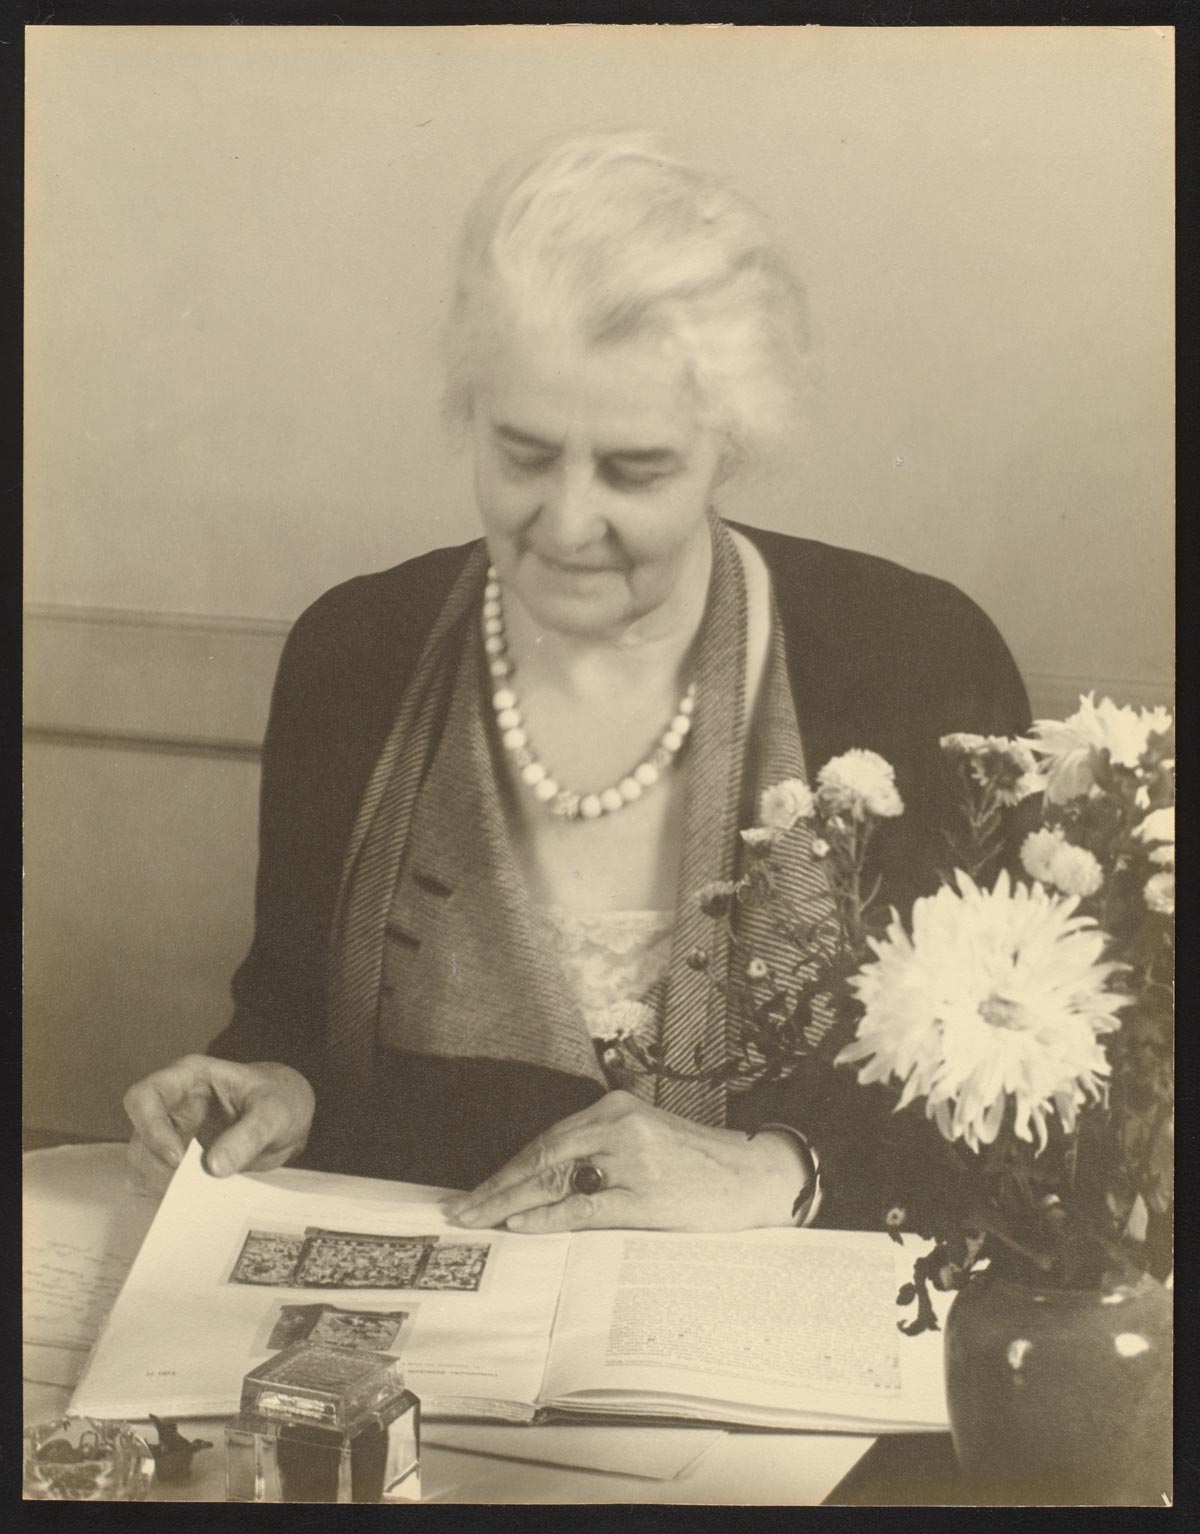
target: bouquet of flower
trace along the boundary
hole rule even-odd
[[[739,1035],[734,1059],[697,1067],[697,1074],[740,1084],[809,1070],[856,1071],[859,1084],[890,1096],[885,1162],[892,1180],[881,1215],[895,1240],[904,1230],[934,1241],[898,1299],[918,1306],[909,1333],[937,1326],[928,1287],[958,1288],[978,1261],[1060,1287],[1107,1287],[1153,1265],[1152,1227],[1166,1228],[1173,1201],[1172,983],[1174,947],[1174,772],[1172,720],[1163,710],[1137,710],[1087,696],[1071,719],[1037,722],[1025,740],[957,734],[941,740],[948,784],[947,866],[936,894],[916,899],[907,921],[876,908],[877,888],[863,889],[867,848],[879,822],[904,812],[889,763],[873,752],[852,751],[825,764],[813,790],[800,781],[777,784],[763,795],[759,825],[742,833],[750,854],[743,878],[700,891],[702,909],[729,928],[734,953],[725,998]],[[786,837],[806,834],[829,887],[828,915],[814,920],[782,895],[778,873]],[[745,949],[738,909],[765,913],[769,933],[793,955],[787,973]],[[635,1068],[664,1071],[653,1050],[632,1045]],[[1013,827],[1036,807],[1041,795],[1040,822],[1014,842]]]

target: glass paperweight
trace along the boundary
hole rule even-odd
[[[419,1402],[404,1386],[401,1361],[391,1355],[332,1345],[302,1342],[283,1350],[244,1376],[239,1416],[226,1426],[227,1501],[277,1503],[419,1502]]]
[[[23,1436],[23,1495],[29,1500],[93,1500],[136,1501],[145,1499],[154,1475],[154,1461],[147,1443],[124,1422],[68,1417],[27,1427]]]

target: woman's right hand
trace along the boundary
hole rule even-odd
[[[129,1170],[136,1183],[160,1192],[181,1160],[191,1138],[198,1136],[207,1148],[206,1166],[215,1177],[245,1170],[267,1170],[282,1165],[300,1153],[307,1142],[315,1106],[315,1093],[306,1078],[292,1067],[277,1063],[244,1064],[202,1055],[188,1055],[134,1084],[125,1095],[124,1108],[135,1129],[129,1145]]]

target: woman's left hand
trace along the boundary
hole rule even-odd
[[[446,1214],[460,1225],[477,1228],[506,1225],[508,1229],[534,1233],[603,1228],[725,1230],[792,1224],[792,1208],[809,1172],[801,1146],[787,1133],[768,1129],[750,1138],[744,1132],[706,1127],[645,1103],[631,1094],[617,1090],[547,1130],[485,1182],[449,1204]],[[604,1176],[603,1188],[591,1195],[572,1191],[571,1176],[580,1160],[594,1164]]]

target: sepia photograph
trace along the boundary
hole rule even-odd
[[[1170,1506],[1173,1500],[1175,35],[1171,26],[59,25],[26,28],[24,379],[24,1485],[27,1498],[762,1506]]]

